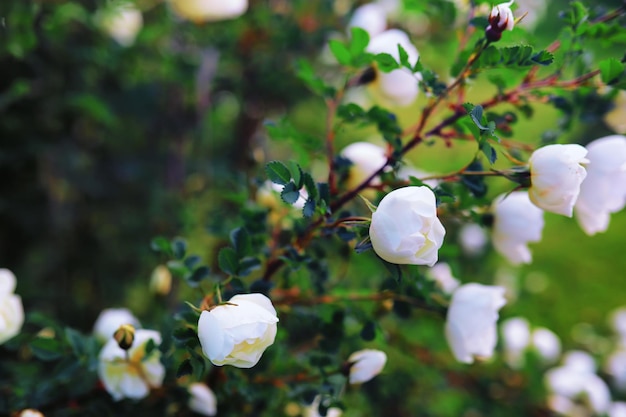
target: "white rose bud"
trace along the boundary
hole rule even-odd
[[[494,200],[492,211],[494,217],[492,238],[494,249],[513,264],[530,263],[533,258],[527,244],[531,242],[537,242],[541,240],[542,231],[544,226],[543,211],[531,203],[527,192],[519,191],[505,195],[501,195]]]
[[[504,3],[499,4],[493,7],[490,13],[489,20],[490,25],[495,29],[500,31],[509,30],[513,30],[515,23],[515,19],[512,11],[510,6],[515,2],[512,0],[511,1]]]
[[[0,268],[0,344],[4,343],[18,334],[22,327],[24,320],[24,313],[21,296],[14,294],[16,286],[16,279],[13,273],[9,270],[4,268]]]
[[[253,294],[237,295],[231,298],[227,304],[220,305],[209,311],[202,311],[198,324],[198,336],[205,356],[216,366],[229,365],[241,368],[250,368],[257,364],[266,348],[273,344],[276,335],[278,318],[275,310],[270,300],[262,294],[255,293]]]
[[[353,165],[350,167],[347,182],[347,187],[351,189],[355,188],[372,175],[386,165],[387,161],[386,152],[384,148],[367,142],[355,142],[344,148],[341,152],[341,156],[351,161]],[[380,178],[374,178],[369,184],[376,185],[380,184]]]
[[[169,0],[172,8],[176,14],[185,19],[198,23],[231,19],[237,18],[246,12],[248,7],[248,0]]]
[[[164,296],[170,293],[171,289],[172,281],[172,276],[170,271],[168,267],[164,265],[158,265],[153,271],[151,275],[149,286],[151,292],[155,294]]]
[[[350,368],[349,377],[349,384],[360,384],[369,381],[381,372],[387,360],[385,352],[379,350],[369,349],[365,349],[352,353],[348,359],[348,362],[352,364]]]
[[[580,186],[586,176],[586,170],[581,164],[589,162],[585,157],[588,151],[583,147],[576,144],[570,144],[564,145],[556,144],[542,147],[533,152],[529,160],[529,164],[531,179],[531,185],[529,189],[529,196],[532,202],[540,208],[544,210],[571,217],[575,203],[580,192]]]
[[[207,416],[215,416],[217,413],[217,399],[213,391],[206,385],[202,383],[192,383],[188,388],[190,396],[188,404],[189,408],[196,413]]]
[[[505,289],[501,287],[470,283],[459,287],[454,293],[448,310],[445,328],[446,339],[456,359],[463,363],[472,363],[475,356],[481,358],[490,358],[493,354],[497,339],[496,323],[498,319],[498,310],[507,303],[504,296]]]
[[[141,12],[131,3],[125,3],[110,9],[100,12],[98,16],[100,27],[112,38],[120,45],[126,47],[130,46],[134,43],[137,36],[143,25],[143,20]]]
[[[552,331],[546,328],[539,327],[532,332],[531,339],[531,345],[544,363],[552,363],[557,361],[561,353],[561,343],[559,337]]]
[[[373,248],[377,255],[388,262],[398,264],[408,264],[433,266],[437,262],[439,249],[443,243],[445,230],[437,216],[437,212],[435,194],[427,187],[410,186],[393,190],[383,198],[372,216],[369,234]]]
[[[439,262],[432,267],[426,271],[426,278],[430,279],[436,282],[437,286],[446,294],[452,294],[457,288],[460,284],[459,280],[452,275],[452,271],[448,263]]]
[[[102,349],[99,355],[98,374],[105,388],[115,401],[127,398],[138,400],[147,396],[151,389],[161,387],[165,374],[165,368],[160,361],[161,354],[157,347],[161,342],[161,335],[157,331],[140,329],[135,331],[133,345],[127,350],[123,350],[112,337]],[[151,339],[156,347],[146,355],[146,347]]]
[[[20,412],[19,417],[44,417],[44,416],[40,411],[33,409],[25,409]]]
[[[608,230],[610,214],[622,210],[626,204],[626,136],[612,135],[595,140],[587,145],[587,158],[590,162],[586,169],[588,174],[581,185],[580,193],[574,208],[576,219],[585,233],[591,235]]]
[[[407,106],[413,103],[418,95],[419,91],[418,85],[419,77],[408,69],[403,67],[391,71],[387,73],[376,70],[376,79],[370,85],[372,88],[375,96],[379,96],[386,104],[403,106]],[[407,52],[409,64],[413,66],[417,63],[419,56],[418,50],[411,42],[407,34],[401,30],[395,29],[390,29],[379,34],[371,39],[365,51],[373,54],[386,53],[392,56],[395,60],[399,62],[399,54],[398,45],[401,45],[403,49]]]
[[[119,328],[121,325],[129,324],[136,328],[141,326],[139,321],[128,309],[122,308],[110,308],[102,311],[99,315],[94,325],[93,333],[100,342],[107,342]]]
[[[348,24],[348,31],[353,27],[358,27],[363,29],[369,34],[370,38],[384,31],[387,26],[387,19],[385,9],[380,5],[373,3],[369,3],[356,8]]]
[[[459,236],[458,237],[461,248],[466,255],[471,256],[477,256],[483,253],[488,241],[487,235],[483,227],[474,223],[470,223],[462,226],[459,232]]]

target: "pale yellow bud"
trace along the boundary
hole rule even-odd
[[[150,291],[155,294],[161,295],[165,295],[169,294],[171,290],[172,278],[171,273],[167,267],[163,265],[160,265],[156,267],[152,273],[150,281]]]

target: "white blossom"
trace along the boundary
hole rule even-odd
[[[435,281],[437,285],[444,293],[448,294],[452,294],[460,284],[459,280],[452,275],[452,271],[450,265],[444,262],[439,262],[427,270],[425,274],[428,279]]]
[[[353,164],[349,169],[347,184],[348,188],[355,188],[372,175],[386,165],[387,159],[385,148],[366,142],[355,142],[345,147],[341,152],[341,156],[349,160]],[[380,184],[380,180],[377,176],[369,183],[372,185]]]
[[[506,258],[513,264],[530,263],[533,258],[527,245],[531,242],[537,242],[541,240],[542,231],[544,226],[543,211],[531,203],[528,193],[520,190],[506,195],[501,195],[494,200],[492,209],[494,218],[492,239],[495,250]]]
[[[448,343],[456,359],[463,363],[473,363],[474,357],[485,358],[490,358],[493,354],[497,339],[496,323],[498,319],[498,310],[507,303],[504,296],[505,289],[501,287],[470,283],[459,287],[453,294],[448,310],[445,328],[445,332]]]
[[[511,368],[521,368],[524,364],[524,355],[531,341],[531,335],[530,324],[525,318],[519,317],[513,317],[502,322],[501,329],[503,340],[505,359]]]
[[[119,44],[126,47],[131,46],[134,42],[143,25],[143,19],[142,14],[131,2],[118,5],[102,11],[98,15],[98,19],[100,27]]]
[[[15,276],[10,270],[4,268],[0,268],[0,344],[4,343],[18,334],[20,331],[24,322],[24,311],[20,295],[14,294],[17,283]]]
[[[190,20],[196,23],[234,19],[244,14],[248,8],[248,0],[169,0],[173,11],[182,18]]]
[[[241,368],[250,368],[257,364],[266,348],[273,344],[276,335],[278,319],[274,308],[270,300],[261,293],[235,295],[225,304],[219,305],[209,311],[202,311],[198,324],[198,336],[205,356],[216,366],[229,365]]]
[[[622,210],[626,204],[626,136],[613,135],[594,140],[586,146],[589,163],[587,167],[587,175],[580,187],[580,193],[574,208],[576,219],[585,233],[591,235],[608,230],[610,214]]]
[[[199,414],[207,416],[215,416],[217,413],[217,399],[213,391],[204,383],[193,383],[189,385],[188,389],[190,396],[188,405],[191,410]]]
[[[530,200],[541,209],[570,217],[572,216],[574,205],[580,192],[581,184],[586,176],[586,170],[581,164],[589,162],[585,157],[588,151],[578,144],[570,144],[564,145],[556,144],[542,147],[533,152],[529,160],[531,183],[529,194]]]
[[[552,331],[546,328],[540,327],[534,329],[531,336],[531,346],[539,356],[544,363],[552,363],[557,361],[561,353],[561,343],[559,337]]]
[[[371,38],[379,34],[385,30],[387,26],[387,15],[385,9],[381,6],[375,3],[369,3],[358,7],[354,12],[347,26],[349,31],[351,27],[358,27],[363,29],[367,32]]]
[[[348,361],[351,365],[349,375],[349,384],[360,384],[369,381],[381,372],[387,360],[385,352],[373,349],[365,349],[353,353],[349,356]]]
[[[140,327],[140,322],[127,308],[110,308],[102,311],[99,315],[95,322],[93,332],[97,339],[102,342],[107,342],[113,335],[116,330],[123,324],[129,324],[135,327]]]
[[[398,264],[433,265],[438,261],[438,249],[442,246],[445,230],[437,216],[436,202],[434,193],[427,187],[410,186],[393,190],[382,199],[372,217],[369,233],[373,248],[377,255],[389,262]]]
[[[152,330],[137,329],[134,334],[134,340],[129,350],[123,350],[114,338],[110,338],[101,351],[99,355],[98,374],[105,388],[115,401],[127,398],[138,400],[147,396],[151,389],[161,387],[165,374],[165,368],[160,361],[161,354],[158,348],[161,342],[161,336],[159,332]],[[151,339],[156,347],[147,353],[146,349]]]

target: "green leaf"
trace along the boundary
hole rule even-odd
[[[495,163],[495,162],[497,158],[497,154],[494,148],[489,144],[487,140],[484,140],[481,145],[480,148],[482,153],[486,156],[490,163],[491,164]]]
[[[545,50],[543,50],[531,56],[531,61],[543,66],[546,66],[552,64],[554,60],[554,56],[552,53]]]
[[[190,359],[185,359],[179,366],[177,369],[176,374],[176,378],[180,378],[184,376],[191,375],[193,372],[193,367]]]
[[[602,81],[607,84],[613,83],[619,79],[624,72],[624,65],[618,60],[613,58],[609,58],[598,63],[601,74]]]
[[[195,270],[187,280],[188,284],[192,287],[197,287],[201,281],[202,281],[210,276],[210,271],[209,267],[205,266],[201,266]]]
[[[293,204],[297,201],[300,196],[299,191],[294,182],[289,182],[283,189],[281,193],[281,197],[283,201],[289,204]]]
[[[315,182],[312,177],[309,173],[304,173],[303,176],[303,180],[304,186],[308,194],[309,198],[309,199],[316,200],[318,196],[318,190]]]
[[[51,338],[45,338],[41,337],[34,340],[29,345],[35,356],[39,359],[43,361],[50,361],[55,360],[60,358],[64,355],[63,348],[63,344],[59,341],[55,339]]]
[[[245,228],[241,227],[235,229],[231,232],[230,237],[232,244],[236,251],[238,257],[241,258],[250,254],[252,249],[250,236]]]
[[[361,28],[357,27],[351,27],[351,37],[349,45],[349,52],[351,57],[355,57],[359,55],[364,52],[369,42],[370,38],[368,32]]]
[[[228,275],[232,275],[236,276],[238,273],[239,260],[237,255],[234,249],[230,247],[224,247],[219,251],[218,258],[218,264],[221,270]]]
[[[156,237],[151,241],[150,245],[151,249],[155,251],[156,252],[161,252],[167,255],[171,255],[171,249],[170,242],[164,237],[158,236],[160,237]]]
[[[84,338],[82,334],[76,330],[68,327],[69,328],[65,328],[65,335],[67,340],[75,355],[79,357],[83,356],[85,352],[85,342]]]
[[[482,124],[483,111],[483,107],[479,105],[477,105],[473,107],[473,108],[469,113],[472,120],[476,125],[478,127],[482,130],[486,130],[486,129]]]
[[[361,338],[365,341],[373,341],[376,335],[376,329],[375,324],[374,322],[370,320],[365,323],[360,333]]]
[[[173,261],[168,261],[166,265],[173,275],[183,278],[189,271],[187,267],[183,262],[177,261],[171,260]]]
[[[272,161],[266,164],[265,170],[268,177],[272,182],[281,185],[285,185],[290,182],[291,174],[289,170],[282,162],[278,161]]]
[[[337,40],[329,40],[329,46],[333,54],[337,60],[341,65],[346,65],[346,66],[350,65],[352,60],[351,58],[352,56],[349,49],[347,48],[345,44]]]
[[[402,46],[403,45],[398,44],[397,46],[400,60],[399,61],[402,66],[407,68],[412,71],[413,69],[409,61],[409,57],[407,52],[406,51]]]
[[[293,181],[296,185],[298,189],[302,188],[303,184],[303,172],[301,168],[297,163],[293,161],[289,161],[288,163],[290,172],[293,179]]]
[[[303,216],[307,218],[308,218],[312,217],[315,212],[316,204],[315,200],[313,198],[309,197],[306,201],[303,207]]]
[[[181,238],[175,238],[171,243],[172,252],[174,257],[179,260],[182,260],[185,256],[187,245],[185,240]]]
[[[391,71],[400,67],[397,61],[390,54],[386,53],[380,53],[375,56],[375,60],[377,63],[380,70],[387,73]]]

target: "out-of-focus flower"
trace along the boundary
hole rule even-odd
[[[322,417],[319,413],[319,407],[321,399],[321,396],[316,396],[313,402],[307,407],[303,411],[303,417]],[[326,417],[340,417],[342,414],[342,410],[338,408],[332,407],[327,409]]]
[[[442,262],[437,263],[426,271],[426,277],[435,281],[437,285],[444,293],[448,294],[452,294],[457,288],[460,284],[459,280],[452,275],[452,271],[449,264]]]
[[[582,229],[586,234],[591,235],[608,230],[610,214],[622,210],[626,204],[626,136],[614,135],[594,140],[586,146],[588,152],[586,157],[590,162],[586,169],[588,174],[581,185],[579,195],[574,208],[575,216]]]
[[[108,341],[118,329],[121,325],[128,324],[132,325],[134,327],[140,327],[140,322],[128,309],[122,308],[110,308],[102,311],[95,322],[93,332],[97,339],[103,342]]]
[[[379,146],[366,142],[355,142],[344,148],[341,152],[341,156],[351,161],[353,165],[350,167],[346,184],[348,188],[352,189],[356,187],[384,166],[386,165],[387,159],[385,149]],[[374,178],[369,184],[376,185],[380,184],[380,178]]]
[[[383,7],[375,3],[368,3],[356,8],[348,24],[348,31],[353,27],[358,27],[363,29],[369,34],[370,38],[375,36],[384,31],[387,26],[387,17],[386,12]]]
[[[370,85],[375,96],[379,97],[387,104],[403,106],[408,106],[414,102],[419,92],[418,84],[419,78],[408,69],[403,67],[391,71],[387,73],[377,70],[375,79]],[[400,57],[398,46],[399,44],[407,53],[409,62],[411,66],[415,65],[420,57],[416,47],[412,44],[407,34],[401,30],[395,29],[390,29],[379,34],[371,39],[367,47],[366,51],[373,54],[386,53],[390,55],[399,62]]]
[[[458,238],[461,248],[466,255],[471,256],[478,256],[484,252],[488,239],[487,234],[484,229],[484,228],[477,224],[473,223],[469,223],[462,226],[459,232]]]
[[[543,211],[532,204],[527,193],[522,190],[505,195],[501,195],[494,200],[492,209],[494,217],[493,230],[493,243],[495,250],[506,258],[513,264],[530,263],[533,258],[527,244],[531,242],[537,242],[541,240],[542,231],[544,226]]]
[[[571,217],[573,212],[574,205],[580,192],[581,184],[586,176],[586,170],[581,164],[589,162],[585,157],[588,149],[576,144],[556,144],[542,147],[533,152],[529,160],[531,183],[529,190],[530,200],[536,205],[544,210]]]
[[[524,364],[524,354],[529,345],[531,337],[530,325],[526,319],[521,317],[515,317],[503,321],[501,328],[503,340],[505,359],[510,366],[515,369],[521,368]]]
[[[24,313],[21,296],[14,294],[17,282],[14,274],[9,270],[4,268],[0,268],[0,345],[17,335],[21,330],[24,320]]]
[[[626,340],[626,307],[619,307],[612,312],[609,316],[609,323],[615,332],[620,336]]]
[[[613,402],[610,406],[608,413],[608,417],[626,417],[626,402]]]
[[[516,0],[517,9],[516,10],[516,14],[521,17],[521,21],[519,21],[519,25],[524,27],[530,30],[534,29],[537,24],[543,16],[545,14],[548,4],[547,0]]]
[[[209,311],[202,311],[198,324],[198,335],[203,352],[208,359],[216,366],[229,365],[241,368],[250,368],[257,364],[266,348],[273,344],[276,335],[278,318],[275,310],[270,300],[264,295],[258,293],[235,295],[226,303],[215,307]]]
[[[172,280],[172,276],[170,271],[168,267],[164,265],[158,265],[153,271],[151,275],[150,282],[149,286],[152,293],[160,295],[166,295],[170,293],[171,289]]]
[[[499,309],[507,303],[504,296],[505,289],[501,287],[470,283],[459,287],[454,293],[448,310],[445,328],[445,332],[448,343],[456,359],[463,363],[473,363],[474,357],[485,358],[490,358],[493,354],[497,339],[496,323]]]
[[[373,248],[377,255],[389,262],[397,264],[434,265],[438,258],[438,249],[442,246],[445,233],[445,229],[438,218],[434,193],[427,187],[410,186],[393,190],[383,198],[372,216],[369,233]]]
[[[102,11],[97,15],[98,23],[103,30],[120,45],[126,47],[130,46],[134,43],[137,36],[143,25],[143,19],[142,14],[133,4],[129,2],[120,4]]]
[[[385,352],[379,350],[369,349],[365,349],[353,353],[349,356],[348,361],[351,364],[349,374],[349,384],[360,384],[369,381],[381,372],[387,360]]]
[[[547,328],[540,327],[533,330],[531,337],[531,346],[536,352],[544,363],[552,363],[557,361],[561,353],[561,344],[560,340],[556,334]]]
[[[248,0],[230,0],[226,1],[222,0],[169,0],[173,11],[182,18],[198,23],[234,19],[244,14],[248,8]]]
[[[590,362],[591,357],[582,352],[571,352],[566,355],[563,366],[550,369],[545,376],[545,384],[549,391],[558,397],[562,397],[568,400],[581,399],[585,402],[586,406],[596,414],[601,414],[607,412],[611,402],[611,398],[609,390],[604,381],[595,374],[595,364]],[[565,408],[566,401],[562,400],[559,402],[553,401],[548,404],[552,406],[560,405],[560,408]],[[566,410],[558,410],[554,410],[562,413]]]
[[[613,109],[604,116],[604,121],[611,129],[617,133],[622,134],[626,134],[626,91],[620,90],[617,96],[616,96]]]
[[[158,331],[138,329],[135,333],[134,342],[129,350],[123,350],[112,337],[102,349],[99,355],[98,374],[105,388],[116,402],[124,398],[141,399],[147,396],[151,389],[161,387],[165,374],[165,368],[160,361],[161,353],[157,347],[161,342],[161,335]],[[153,348],[148,353],[147,348],[152,340]]]
[[[411,177],[419,179],[425,178],[433,175],[423,171],[422,171],[410,165],[402,165],[397,172],[397,178],[402,180],[409,181]],[[431,179],[429,180],[425,180],[422,182],[432,188],[438,187],[439,181],[436,179]]]
[[[33,409],[25,409],[20,412],[19,417],[44,417],[44,413],[43,415],[40,411]]]
[[[621,349],[614,352],[609,355],[606,361],[605,368],[606,373],[610,375],[613,379],[615,387],[622,391],[626,391],[626,350]]]
[[[208,416],[215,416],[217,413],[217,399],[213,391],[204,383],[193,383],[189,385],[188,390],[190,395],[188,403],[189,408],[196,413]]]

